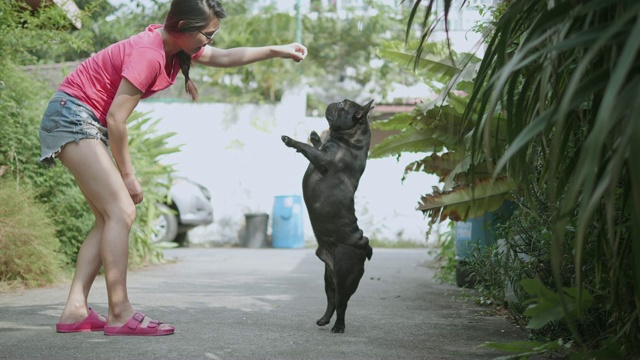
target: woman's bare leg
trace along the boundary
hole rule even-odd
[[[73,323],[81,321],[89,315],[87,300],[91,287],[102,265],[100,254],[100,240],[104,227],[104,220],[89,199],[85,196],[95,215],[95,223],[93,228],[81,246],[78,255],[76,265],[76,271],[70,289],[68,298],[64,309],[60,318],[60,323]]]
[[[114,326],[123,324],[135,313],[128,299],[126,281],[128,258],[128,242],[130,230],[136,215],[135,206],[110,155],[102,142],[92,139],[85,139],[77,143],[68,143],[58,157],[74,176],[78,185],[96,214],[96,226],[83,245],[78,262],[69,300],[78,303],[81,291],[83,296],[88,290],[87,284],[99,267],[101,259],[105,271],[109,308],[108,324]],[[65,308],[71,308],[75,305],[68,304]],[[101,232],[99,224],[103,222]],[[99,258],[94,255],[100,254]]]

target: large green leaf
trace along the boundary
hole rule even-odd
[[[565,319],[572,321],[581,318],[584,311],[591,306],[593,299],[589,292],[584,291],[584,296],[577,298],[578,289],[574,288],[563,288],[563,294],[557,293],[549,289],[538,279],[523,279],[519,283],[525,291],[533,297],[526,302],[530,304],[524,314],[526,316],[530,318],[527,327],[533,329],[539,329],[551,322]]]
[[[479,181],[473,186],[469,185],[459,186],[449,191],[441,192],[438,188],[434,188],[433,193],[423,196],[417,209],[422,211],[431,218],[433,222],[441,220],[464,221],[469,218],[473,218],[483,215],[484,213],[497,210],[509,196],[511,191],[515,190],[516,184],[505,178],[499,178],[494,181],[487,179]]]
[[[404,152],[410,152],[414,153],[425,152],[440,152],[443,148],[443,142],[434,139],[426,133],[421,133],[410,129],[399,134],[393,135],[388,137],[370,151],[369,158],[380,158],[390,156],[396,156]]]
[[[376,129],[384,131],[403,130],[410,126],[413,121],[415,115],[412,113],[396,113],[389,119],[385,121],[378,121],[372,122],[371,127],[372,129]]]
[[[392,41],[388,42],[384,42],[378,51],[380,57],[404,67],[408,67],[413,64],[413,69],[416,75],[420,77],[424,82],[440,92],[443,88],[445,92],[456,88],[456,84],[461,81],[467,81],[472,80],[475,76],[476,65],[480,64],[480,59],[469,53],[464,53],[458,54],[454,52],[447,53],[447,48],[441,44],[435,43],[428,43],[422,44],[421,57],[416,58],[413,49],[420,46],[411,44],[407,46],[398,41]]]
[[[462,153],[456,152],[447,152],[441,155],[434,153],[420,160],[413,162],[406,166],[405,171],[405,176],[410,172],[423,172],[437,175],[442,183],[446,178],[466,156]]]
[[[452,79],[460,73],[460,69],[455,66],[448,64],[441,60],[421,58],[418,64],[417,72],[430,80],[444,84],[448,83]],[[380,56],[384,59],[390,60],[402,65],[403,64],[406,66],[412,63],[414,56],[408,53],[401,52],[383,48],[380,51]]]

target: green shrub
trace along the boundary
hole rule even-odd
[[[469,257],[465,261],[468,265],[468,270],[470,273],[470,280],[475,284],[474,288],[479,291],[480,297],[477,301],[481,304],[492,305],[494,304],[501,305],[505,302],[505,287],[509,266],[505,252],[498,244],[492,244],[486,247],[478,247],[473,249]]]
[[[61,279],[62,271],[62,257],[58,252],[59,242],[55,235],[55,229],[49,216],[46,207],[36,201],[32,191],[26,186],[18,186],[14,180],[2,178],[0,182],[0,233],[0,282],[21,285],[30,287],[51,284]]]
[[[62,262],[68,269],[75,265],[79,248],[93,226],[94,218],[91,210],[68,170],[60,165],[47,169],[36,161],[40,158],[39,127],[42,115],[54,91],[15,65],[51,60],[38,58],[36,49],[46,52],[45,47],[61,52],[66,50],[83,51],[91,49],[84,36],[74,37],[74,33],[68,30],[68,22],[57,7],[47,7],[33,12],[21,2],[0,2],[0,31],[4,36],[0,38],[0,110],[0,168],[5,169],[3,179],[13,179],[21,189],[31,189],[32,204],[38,208],[44,207],[44,213],[55,232],[50,237],[56,240],[58,253],[62,255]],[[140,113],[134,113],[130,120],[130,151],[141,184],[145,193],[145,201],[138,208],[138,216],[130,238],[131,266],[161,260],[161,253],[150,245],[149,241],[156,202],[167,195],[168,177],[172,169],[157,162],[158,158],[164,154],[178,150],[166,148],[166,140],[171,134],[157,135],[149,119],[143,119]],[[13,256],[14,249],[2,249],[0,256]],[[14,271],[1,266],[0,273]],[[5,209],[4,203],[0,201],[0,206]]]
[[[9,166],[5,177],[9,177],[33,189],[35,200],[44,205],[55,228],[55,236],[59,241],[59,251],[63,256],[64,262],[69,268],[75,265],[79,248],[93,226],[94,218],[92,212],[69,171],[60,164],[48,169],[37,162],[40,152],[38,129],[43,112],[53,92],[10,64],[0,64],[0,78],[5,84],[4,90],[0,91],[0,165]],[[145,201],[137,207],[137,219],[132,230],[130,241],[130,265],[135,266],[151,261],[161,261],[162,253],[151,246],[149,239],[152,231],[152,223],[155,218],[155,204],[167,196],[168,179],[173,170],[170,166],[159,164],[158,158],[179,149],[166,147],[166,139],[174,134],[157,134],[154,123],[148,118],[134,111],[128,122],[130,152],[137,174],[145,195]]]
[[[435,279],[441,282],[451,284],[455,284],[455,271],[456,267],[455,250],[454,222],[450,222],[448,225],[448,230],[439,234],[434,249],[430,250],[430,254],[435,254],[435,260],[437,267],[436,273],[434,275]]]
[[[130,254],[129,263],[132,268],[150,262],[162,262],[162,253],[158,247],[150,243],[153,229],[153,224],[157,217],[157,204],[163,202],[167,199],[169,186],[171,185],[170,175],[174,172],[173,167],[159,162],[162,156],[179,151],[179,147],[168,147],[166,140],[175,134],[173,133],[158,134],[155,127],[158,122],[138,112],[133,112],[128,121],[129,149],[138,180],[143,188],[144,201],[136,206],[136,220],[131,231],[130,242]]]
[[[9,169],[6,175],[15,179],[20,185],[24,184],[33,189],[36,200],[47,207],[47,211],[55,226],[56,236],[60,242],[60,251],[64,256],[66,265],[74,265],[78,249],[93,225],[93,215],[83,196],[77,187],[71,174],[61,165],[48,169],[37,162],[40,155],[39,134],[38,129],[43,112],[52,94],[51,90],[10,64],[0,64],[0,78],[5,84],[5,89],[0,92],[0,165],[7,165]]]

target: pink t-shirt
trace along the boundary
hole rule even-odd
[[[106,117],[120,84],[122,78],[126,78],[143,93],[142,98],[146,98],[157,92],[165,89],[174,83],[180,68],[177,58],[165,72],[166,62],[163,42],[161,34],[158,30],[163,25],[153,24],[144,31],[125,40],[120,41],[107,47],[84,61],[71,73],[63,81],[58,90],[65,92],[88,105],[102,124],[106,127]],[[204,46],[198,53],[192,56],[193,60],[199,58],[204,50]]]

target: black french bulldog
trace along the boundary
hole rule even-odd
[[[311,145],[294,140],[287,136],[282,136],[282,141],[304,155],[310,162],[303,178],[303,194],[312,227],[318,243],[316,254],[325,264],[325,290],[328,304],[325,314],[317,321],[317,325],[322,326],[329,324],[333,313],[337,311],[337,319],[331,331],[335,333],[343,333],[345,328],[345,314],[348,300],[355,292],[364,273],[365,258],[371,260],[372,252],[369,240],[358,226],[354,205],[354,196],[365,168],[370,144],[371,134],[367,117],[372,108],[373,100],[363,106],[346,99],[341,102],[329,104],[324,114],[329,124],[329,133],[323,142],[315,130],[310,133]]]

